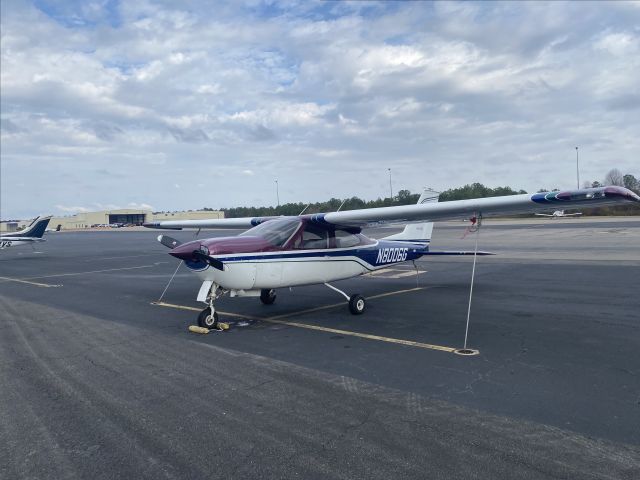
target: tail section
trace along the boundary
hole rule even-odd
[[[383,240],[389,240],[408,241],[428,244],[431,238],[433,229],[433,222],[426,222],[422,223],[414,223],[406,225],[402,232],[384,238]],[[430,189],[425,188],[417,203],[417,204],[432,203],[438,202],[439,197],[439,193]]]
[[[27,237],[32,238],[42,238],[49,223],[51,216],[45,217],[38,217],[27,227],[23,230],[19,232],[10,235],[13,238]]]

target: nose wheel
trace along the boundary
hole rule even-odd
[[[225,295],[228,292],[211,281],[204,281],[198,294],[198,300],[208,305],[207,308],[203,309],[198,316],[198,326],[209,329],[219,329],[220,326],[218,321],[219,319],[215,306],[215,300]]]
[[[213,314],[209,306],[201,311],[198,317],[198,326],[209,329],[218,329],[218,313],[214,311]]]

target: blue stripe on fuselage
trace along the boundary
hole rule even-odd
[[[280,260],[301,260],[299,261],[318,259],[325,260],[329,259],[342,260],[349,260],[345,257],[356,257],[365,268],[372,270],[380,267],[417,259],[428,252],[428,246],[420,243],[416,243],[397,241],[381,241],[372,245],[362,246],[346,249],[328,249],[308,251],[286,251],[267,254],[262,253],[227,256],[217,255],[213,256],[224,263],[265,262]],[[187,262],[187,266],[195,270],[199,270],[202,268],[192,268]]]

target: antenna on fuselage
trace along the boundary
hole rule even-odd
[[[311,204],[310,202],[309,204],[307,204],[299,214],[298,216],[302,215]]]
[[[340,210],[344,205],[347,201],[349,199],[345,199],[341,204],[339,207],[336,211],[337,212],[341,211]]]

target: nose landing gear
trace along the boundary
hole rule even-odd
[[[204,281],[198,295],[198,300],[208,304],[208,307],[202,310],[198,317],[198,325],[201,327],[211,329],[220,329],[218,313],[216,312],[214,302],[228,292],[211,281]]]
[[[218,313],[214,311],[212,312],[211,308],[208,307],[201,311],[198,317],[198,325],[204,328],[213,329],[218,329]]]

